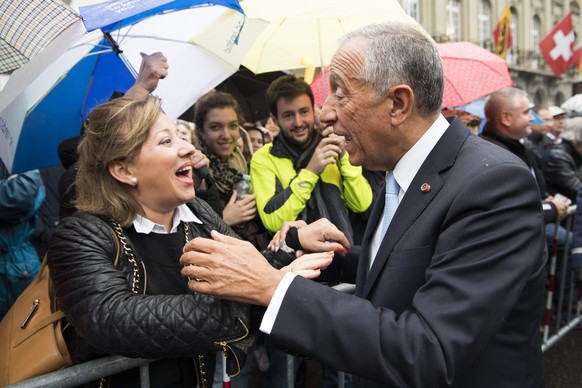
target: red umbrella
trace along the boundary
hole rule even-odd
[[[310,85],[314,95],[315,105],[323,106],[324,101],[326,96],[330,94],[330,89],[328,75],[328,70],[327,66],[324,70],[325,72],[325,92],[324,89],[324,85],[322,80],[322,76],[324,73],[320,73],[315,77]]]
[[[469,42],[450,42],[437,44],[443,64],[445,79],[445,83],[442,107],[453,107],[462,106],[501,89],[514,85],[505,60],[487,50]]]
[[[514,85],[505,60],[481,47],[469,42],[452,42],[437,44],[443,64],[445,80],[442,107],[456,107],[465,105],[501,89]],[[311,84],[316,104],[323,105],[324,100],[323,85],[320,73]],[[326,91],[329,95],[329,83],[327,79]]]

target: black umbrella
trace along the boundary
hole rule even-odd
[[[237,99],[243,111],[246,121],[250,121],[254,122],[268,117],[270,112],[265,100],[265,92],[272,81],[286,73],[280,71],[256,74],[246,68],[242,67],[239,70],[216,87],[216,90],[230,93]]]

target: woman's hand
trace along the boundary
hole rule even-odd
[[[298,229],[307,226],[306,222],[302,220],[297,220],[295,221],[289,221],[283,223],[280,230],[276,232],[272,239],[268,245],[269,250],[270,248],[272,252],[277,252],[281,246],[281,242],[285,240],[288,232],[291,227],[294,227]]]
[[[285,267],[281,268],[281,271],[286,272],[291,272],[309,279],[317,278],[321,274],[321,270],[330,265],[333,260],[334,252],[330,251],[328,252],[305,254],[295,260]]]
[[[233,193],[227,205],[223,210],[223,219],[227,225],[232,226],[243,222],[252,220],[256,215],[257,210],[256,209],[255,194],[244,194],[240,200],[236,201],[237,193],[234,189]]]
[[[308,252],[319,252],[336,251],[344,255],[351,247],[345,235],[333,224],[325,218],[322,218],[307,225],[304,221],[295,221],[283,223],[282,227],[275,235],[269,244],[269,248],[275,252],[281,245],[281,241],[284,241],[290,228],[295,227],[297,230],[299,242],[302,248]]]
[[[349,242],[342,231],[338,229],[335,225],[325,218],[321,218],[298,230],[298,236],[299,242],[304,249],[309,252],[315,252],[336,251],[344,255],[351,247]]]

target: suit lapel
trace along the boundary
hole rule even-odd
[[[459,120],[455,119],[433,149],[415,176],[397,209],[377,253],[372,266],[368,273],[369,263],[369,246],[371,237],[375,230],[384,208],[383,196],[380,196],[373,210],[365,232],[361,253],[362,257],[359,264],[357,281],[356,294],[362,297],[367,297],[382,270],[386,264],[395,245],[418,218],[443,187],[445,182],[439,174],[444,170],[452,166],[462,145],[470,134],[468,130]],[[431,186],[429,190],[420,188],[426,183]]]
[[[415,221],[422,213],[428,205],[441,189],[444,183],[438,174],[430,163],[425,163],[421,168],[413,180],[409,188],[398,207],[391,222],[368,274],[362,294],[363,298],[367,296],[381,271],[386,264],[393,249],[396,244]],[[427,193],[420,190],[421,185],[425,183],[429,184],[431,188]]]
[[[361,296],[361,293],[367,278],[369,270],[370,256],[368,253],[370,249],[370,241],[383,212],[385,200],[384,199],[385,185],[384,185],[373,205],[372,211],[368,220],[367,226],[364,233],[358,266],[355,295]]]

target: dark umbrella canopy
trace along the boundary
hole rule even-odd
[[[244,114],[246,121],[256,122],[269,116],[269,109],[265,100],[265,93],[270,83],[286,73],[278,71],[259,74],[255,74],[245,67],[241,67],[237,72],[228,78],[216,87],[217,90],[232,94],[238,101]]]

